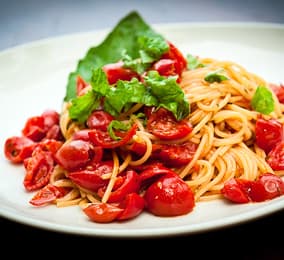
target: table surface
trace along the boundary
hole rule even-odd
[[[10,0],[6,1],[0,0],[0,51],[24,43],[65,34],[90,31],[112,27],[122,17],[131,10],[136,10],[150,23],[195,22],[263,22],[284,24],[284,1],[267,1],[261,0],[239,1],[211,0],[188,1],[184,0],[166,1],[155,0],[147,1],[114,1],[69,1],[65,0],[59,1],[52,0],[46,1],[37,1],[33,0],[21,1]],[[17,223],[4,218],[0,218],[1,232],[5,239],[0,248],[5,250],[5,246],[10,244],[19,245],[28,242],[33,248],[42,246],[46,247],[55,246],[65,241],[69,248],[81,246],[88,247],[96,245],[98,248],[108,243],[120,254],[129,247],[139,250],[139,254],[134,254],[141,257],[149,255],[149,251],[144,248],[154,249],[162,255],[166,252],[170,254],[175,252],[193,254],[201,244],[207,250],[198,252],[201,256],[207,252],[212,252],[212,256],[224,257],[239,257],[239,259],[283,259],[284,255],[283,239],[282,238],[284,218],[284,210],[264,217],[259,219],[224,229],[212,231],[206,233],[176,237],[168,237],[161,239],[162,245],[156,244],[156,239],[136,240],[104,239],[59,233],[39,229]],[[185,243],[189,246],[182,252],[180,248],[180,243]],[[140,245],[143,240],[143,249]],[[227,249],[231,252],[228,256]],[[14,252],[9,250],[10,255]]]

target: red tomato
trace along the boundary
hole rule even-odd
[[[74,183],[85,189],[95,192],[97,192],[99,188],[103,187],[107,185],[108,181],[101,178],[102,175],[107,173],[111,173],[113,169],[113,162],[111,161],[107,161],[105,162],[101,162],[97,164],[94,170],[85,170],[73,172],[69,173],[68,176]]]
[[[98,129],[103,131],[107,131],[107,128],[108,126],[114,118],[108,113],[104,111],[94,111],[89,117],[86,122],[87,126],[91,129]]]
[[[233,202],[240,203],[247,203],[251,200],[250,199],[248,195],[248,192],[250,188],[250,181],[248,181],[240,179],[232,178],[224,183],[224,187],[221,189],[221,193],[222,193],[224,197]]]
[[[284,85],[282,84],[278,85],[274,84],[269,84],[269,86],[273,91],[276,95],[280,103],[284,104]]]
[[[140,185],[141,184],[139,175],[134,171],[132,170],[128,170],[126,173],[126,177],[124,181],[119,187],[112,191],[109,197],[108,201],[109,203],[116,202],[120,202],[125,199],[126,195],[130,193],[137,192],[139,191]]]
[[[162,59],[169,59],[174,60],[176,61],[175,66],[176,73],[181,76],[182,72],[187,68],[187,61],[185,57],[183,55],[179,49],[170,42],[168,42],[169,44],[169,51],[162,56]]]
[[[4,153],[6,158],[13,163],[21,163],[27,158],[31,156],[36,144],[35,142],[28,138],[23,136],[22,137],[14,136],[7,139],[6,140],[4,146]]]
[[[121,134],[122,139],[118,140],[113,140],[110,136],[108,132],[103,131],[95,129],[89,132],[89,137],[92,143],[93,141],[94,145],[100,146],[102,146],[100,147],[109,149],[114,148],[125,145],[126,143],[130,141],[134,134],[135,134],[138,127],[135,123],[128,132],[124,133]]]
[[[26,170],[26,174],[23,183],[26,190],[31,191],[37,190],[43,187],[49,183],[51,173],[54,167],[54,162],[53,157],[51,152],[47,151],[43,151],[40,147],[36,147],[31,157],[25,159],[24,164]]]
[[[161,108],[157,111],[152,113],[149,118],[147,124],[147,128],[149,132],[161,139],[166,140],[170,140],[179,139],[184,137],[188,135],[192,130],[192,126],[187,122],[183,120],[181,121],[177,121],[171,112],[163,108]]]
[[[44,118],[41,116],[33,116],[35,117],[30,117],[26,122],[23,129],[22,130],[22,134],[27,137],[36,142],[40,141],[45,137],[46,131],[45,132]]]
[[[135,72],[127,68],[125,68],[123,67],[124,63],[121,61],[120,61],[116,63],[108,64],[104,65],[102,69],[103,69],[106,74],[109,84],[114,84],[119,80],[124,80],[129,81],[134,77],[139,78],[139,75]]]
[[[177,62],[176,60],[168,59],[161,59],[156,62],[155,62],[153,66],[153,70],[159,71],[157,72],[162,76],[171,76],[179,74],[176,71]]]
[[[258,118],[256,122],[255,129],[256,140],[256,144],[267,153],[269,153],[275,145],[283,140],[283,130],[284,132],[283,126],[280,122],[275,119],[272,119],[266,120],[262,118]]]
[[[50,203],[54,202],[57,198],[60,198],[64,196],[67,192],[68,191],[64,188],[55,186],[51,184],[48,184],[45,186],[36,193],[29,202],[33,205],[36,206],[43,206]]]
[[[276,144],[276,146],[268,153],[267,160],[268,164],[270,165],[273,170],[284,170],[284,141],[281,142]]]
[[[125,210],[118,207],[108,203],[93,203],[83,209],[83,211],[92,221],[100,223],[108,223],[113,221]]]
[[[272,199],[276,197],[280,196],[284,194],[284,181],[278,176],[274,174],[269,173],[265,173],[260,176],[257,181],[258,182],[263,186],[266,194],[265,199],[266,200]]]
[[[44,121],[44,126],[46,130],[50,129],[52,126],[60,124],[59,123],[59,118],[60,116],[58,112],[54,110],[50,109],[48,109],[43,112],[41,116],[43,117]]]
[[[83,167],[88,163],[90,159],[90,155],[91,147],[90,143],[82,140],[71,140],[70,142],[64,143],[55,155],[56,161],[65,169],[69,171],[75,171]]]
[[[124,220],[131,219],[139,215],[143,210],[145,206],[145,202],[143,198],[139,195],[136,193],[128,193],[125,198],[119,205],[119,207],[124,209],[122,213],[116,218],[119,220]]]
[[[153,158],[159,159],[161,161],[167,166],[170,167],[180,167],[185,165],[189,163],[192,159],[194,155],[197,148],[196,144],[189,142],[185,142],[187,143],[179,144],[169,144],[171,145],[163,144],[154,144],[152,154]]]
[[[194,206],[195,206],[194,195],[192,191],[188,185],[177,175],[165,175],[149,186],[144,195],[144,198],[146,202],[146,207],[148,211],[155,215],[162,216],[174,216],[183,215],[188,213],[193,210]]]

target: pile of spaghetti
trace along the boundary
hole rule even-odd
[[[284,174],[284,145],[283,138],[284,85],[271,84],[234,62],[199,57],[191,55],[184,56],[176,46],[159,35],[150,30],[136,14],[132,14],[121,22],[109,37],[119,36],[112,41],[108,38],[101,46],[90,50],[84,60],[80,62],[77,72],[70,75],[69,82],[61,113],[49,109],[40,115],[29,118],[22,130],[22,135],[8,138],[5,144],[5,156],[14,163],[23,163],[26,170],[24,185],[27,191],[37,191],[29,202],[37,207],[53,203],[60,207],[75,205],[80,205],[85,213],[95,222],[107,222],[130,219],[135,217],[145,210],[157,216],[174,216],[186,214],[193,210],[196,202],[221,198],[226,198],[232,201],[242,203],[268,200],[284,194],[284,183],[281,178]],[[120,50],[117,41],[122,39],[120,35],[129,29],[129,19],[133,19],[144,31],[133,36],[132,48]],[[105,56],[106,44],[110,45],[109,53]],[[113,52],[112,62],[106,62]],[[134,27],[133,34],[138,33]]]

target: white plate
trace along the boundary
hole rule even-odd
[[[89,221],[78,206],[59,208],[52,206],[40,208],[33,208],[28,202],[33,194],[25,192],[22,183],[24,175],[24,166],[16,166],[11,164],[5,159],[2,151],[0,156],[0,214],[6,218],[35,227],[55,231],[77,234],[110,237],[153,237],[197,233],[238,224],[271,214],[284,208],[284,196],[278,198],[268,202],[242,205],[227,204],[222,200],[198,203],[193,212],[185,216],[166,218],[156,217],[146,213],[130,221],[119,223],[99,224]],[[19,135],[25,121],[28,117],[40,114],[45,108],[52,108],[60,110],[65,91],[68,74],[75,69],[78,59],[84,56],[89,47],[100,43],[106,35],[108,30],[91,32],[54,38],[23,45],[0,53],[0,107],[1,129],[1,149],[3,148],[5,139],[13,135]],[[273,24],[254,24],[234,23],[224,24],[220,23],[208,24],[185,23],[181,24],[173,24],[155,25],[154,27],[168,39],[177,45],[183,52],[220,59],[232,60],[241,64],[250,71],[258,74],[267,80],[277,83],[284,82],[284,26]]]

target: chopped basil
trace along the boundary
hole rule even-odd
[[[274,100],[272,94],[270,90],[264,86],[258,86],[253,97],[251,101],[251,105],[254,110],[263,114],[269,114],[274,111]]]
[[[217,71],[209,73],[205,76],[204,80],[210,83],[214,83],[215,82],[219,83],[225,80],[226,80],[230,79],[226,76],[220,73],[220,70]]]
[[[116,120],[112,120],[110,124],[109,124],[107,129],[111,138],[114,140],[119,140],[122,138],[120,137],[115,135],[114,130],[114,129],[119,130],[125,131],[129,130],[131,126],[130,124],[126,124],[121,121]]]
[[[197,57],[190,54],[189,54],[185,57],[187,57],[187,68],[190,70],[195,70],[193,69],[204,67],[204,64],[200,63],[200,62]]]

